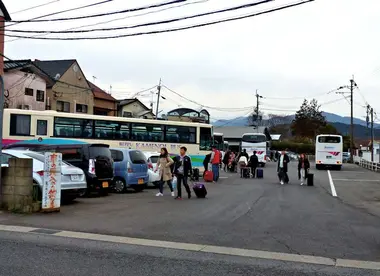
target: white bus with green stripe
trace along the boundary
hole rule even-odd
[[[188,156],[190,156],[194,167],[203,168],[203,161],[206,154],[210,153],[213,140],[213,134],[212,125],[208,124],[198,123],[133,118],[102,116],[78,113],[66,113],[54,111],[39,111],[15,109],[5,109],[3,120],[3,146],[15,143],[36,143],[53,144],[88,143],[101,143],[108,144],[113,148],[127,148],[138,149],[144,151],[159,151],[161,147],[166,147],[171,155],[178,155],[181,146],[186,146]]]

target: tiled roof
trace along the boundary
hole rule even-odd
[[[31,65],[32,63],[32,61],[30,60],[15,60],[9,61],[5,60],[4,63],[4,71],[15,69],[19,69],[24,68]]]
[[[107,93],[103,90],[91,82],[89,81],[87,81],[89,85],[93,92],[95,98],[111,101],[116,101],[116,99],[111,96],[111,95]]]
[[[73,60],[46,60],[48,61],[35,60],[34,63],[51,77],[51,78],[55,79],[56,75],[58,74],[61,76],[69,69],[76,60],[72,59]]]

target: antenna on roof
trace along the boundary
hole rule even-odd
[[[95,83],[95,80],[98,78],[96,76],[92,76],[93,80],[93,83]]]

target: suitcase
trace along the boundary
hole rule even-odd
[[[307,186],[313,186],[314,184],[314,174],[309,173],[307,176]]]
[[[211,171],[205,171],[204,178],[205,181],[208,182],[213,182],[213,172]]]
[[[198,168],[194,168],[193,171],[192,176],[192,180],[195,181],[199,181],[199,177],[200,175],[199,170]]]
[[[207,191],[205,185],[202,183],[197,182],[199,183],[194,183],[193,188],[193,190],[195,194],[197,197],[198,198],[205,198],[207,194]]]
[[[263,178],[263,169],[259,168],[258,168],[256,172],[256,177],[259,178]]]

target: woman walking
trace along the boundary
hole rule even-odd
[[[298,177],[301,182],[300,184],[301,186],[304,185],[304,184],[307,179],[308,172],[310,168],[310,164],[308,160],[306,155],[305,154],[301,154],[299,159],[298,166]]]
[[[161,148],[161,153],[159,158],[157,164],[155,171],[159,170],[160,181],[159,188],[159,193],[156,194],[156,196],[163,196],[163,187],[165,182],[167,183],[171,191],[171,195],[174,196],[174,193],[172,185],[172,176],[171,165],[175,162],[170,157],[166,148]]]

